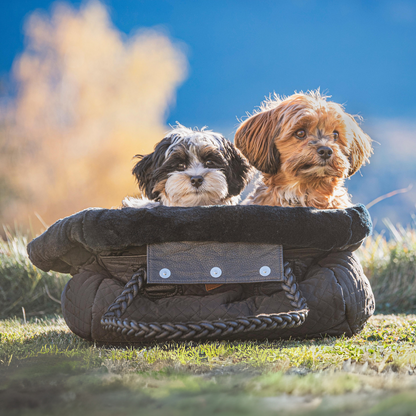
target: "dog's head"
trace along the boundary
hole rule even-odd
[[[172,206],[191,206],[225,204],[240,194],[250,179],[252,169],[246,158],[227,140],[220,134],[205,130],[195,131],[179,125],[166,135],[164,139],[156,145],[154,152],[146,156],[136,155],[140,160],[133,169],[133,173],[137,180],[139,187],[148,199],[159,200],[165,205]]]
[[[305,93],[297,93],[284,99],[275,96],[262,104],[259,111],[244,121],[237,130],[235,138],[235,144],[249,160],[252,165],[265,174],[274,175],[281,171],[285,173],[286,177],[298,182],[305,182],[324,177],[332,177],[345,178],[354,174],[369,158],[372,152],[371,141],[370,137],[363,132],[353,117],[345,112],[341,105],[327,100],[317,91]]]

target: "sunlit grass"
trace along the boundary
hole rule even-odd
[[[59,301],[61,293],[70,276],[51,271],[46,273],[34,266],[28,258],[27,251],[28,237],[20,232],[12,233],[6,229],[6,238],[4,241],[0,236],[0,319],[12,316],[40,316],[55,313],[59,313],[61,310]]]
[[[127,367],[132,371],[169,368],[173,366],[195,372],[207,371],[219,367],[238,365],[260,368],[266,367],[275,371],[286,371],[292,368],[301,368],[307,371],[340,370],[345,367],[347,361],[360,365],[365,365],[368,369],[379,373],[387,370],[404,373],[414,370],[416,365],[416,352],[414,345],[416,338],[416,316],[375,315],[361,333],[351,338],[327,338],[301,341],[293,340],[266,342],[231,342],[227,341],[196,343],[192,342],[180,343],[175,342],[145,346],[125,347],[119,348],[98,346],[94,343],[84,341],[70,331],[61,317],[57,317],[52,320],[33,320],[24,325],[17,319],[0,321],[0,364],[8,366],[15,361],[47,355],[81,359],[86,369],[107,364],[116,372],[119,366],[125,371]]]
[[[366,239],[362,247],[357,251],[365,272],[371,283],[376,299],[377,312],[416,312],[416,218],[414,217],[414,223],[405,228],[400,225],[393,225],[388,219],[384,220],[390,234],[391,239],[387,240],[384,234],[376,234]]]
[[[298,414],[330,407],[335,409],[369,408],[372,402],[360,397],[351,402],[341,398],[347,395],[367,394],[371,397],[380,393],[394,407],[393,397],[397,391],[416,392],[416,355],[414,344],[416,337],[416,316],[375,315],[361,333],[351,338],[325,338],[305,341],[241,342],[168,343],[140,346],[107,347],[84,341],[70,332],[62,318],[31,320],[25,324],[19,319],[0,320],[0,401],[9,409],[18,409],[20,414],[72,414],[77,411],[100,415],[134,414],[138,407],[146,414],[190,415],[195,414],[255,414],[259,408],[263,414],[274,414],[275,407],[287,409]],[[329,405],[322,397],[341,397]],[[413,406],[410,395],[401,405]],[[308,399],[287,399],[287,397],[303,397]],[[302,400],[303,406],[295,405]]]

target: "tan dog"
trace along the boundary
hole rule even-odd
[[[341,105],[327,100],[318,92],[298,93],[283,99],[276,96],[262,103],[259,111],[244,121],[237,130],[235,137],[235,144],[248,159],[251,164],[263,173],[261,181],[242,204],[252,204],[278,206],[307,206],[321,209],[346,208],[352,204],[344,184],[346,178],[353,175],[369,158],[372,152],[371,139],[359,127],[353,116],[346,113]]]

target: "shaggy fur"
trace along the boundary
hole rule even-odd
[[[243,122],[238,129],[235,136],[235,144],[249,160],[251,164],[264,174],[254,190],[243,203],[250,204],[281,206],[308,206],[320,209],[345,208],[352,204],[344,184],[346,178],[353,175],[369,158],[372,152],[370,137],[363,132],[353,117],[345,112],[342,105],[329,101],[317,91],[305,93],[297,93],[289,97],[282,99],[276,95],[262,104],[259,111]]]
[[[148,199],[138,199],[126,198],[123,202],[124,206],[139,208],[152,208],[160,204],[167,206],[182,206],[187,207],[209,205],[232,205],[238,202],[240,194],[250,179],[252,168],[244,156],[231,143],[218,133],[202,129],[201,131],[189,129],[178,125],[156,146],[154,152],[145,156],[141,155],[137,156],[140,160],[133,169],[133,173],[137,180],[140,189]]]

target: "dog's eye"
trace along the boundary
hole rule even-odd
[[[180,171],[184,171],[186,169],[186,165],[182,163],[181,163],[177,165],[177,169]]]
[[[205,163],[206,167],[207,167],[209,168],[214,166],[214,162],[210,160],[207,160]]]
[[[303,129],[299,129],[301,130],[296,131],[295,136],[296,134],[296,137],[300,139],[304,139],[306,136],[306,131]]]
[[[334,131],[333,134],[334,141],[337,141],[339,137],[339,135],[338,131]]]

